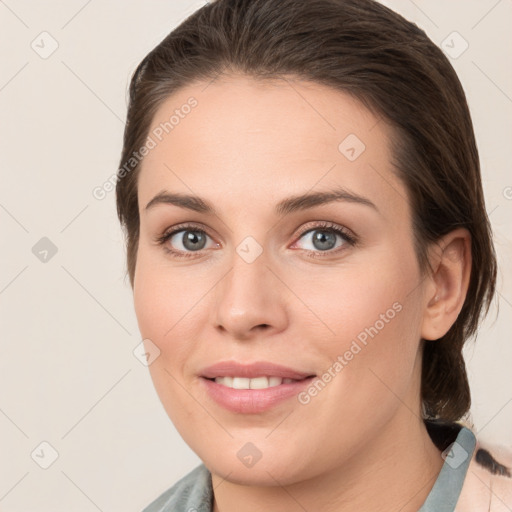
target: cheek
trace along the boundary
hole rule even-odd
[[[198,289],[194,271],[191,267],[171,268],[162,253],[141,243],[139,247],[135,272],[134,297],[134,307],[142,336],[162,342],[166,339],[174,337],[174,332],[181,328],[182,323],[190,322],[187,312],[193,313],[193,305],[198,299],[202,290]]]
[[[183,290],[184,280],[176,278],[176,274],[165,270],[155,262],[151,262],[140,250],[140,258],[137,262],[134,292],[134,305],[140,333],[143,339],[150,340],[160,351],[158,356],[149,366],[149,372],[158,396],[169,417],[181,432],[190,428],[187,422],[194,409],[194,403],[186,389],[186,384],[183,379],[184,369],[194,351],[194,331],[198,323],[194,318],[194,306],[200,297],[199,293],[191,293],[196,288],[192,286]]]
[[[316,288],[312,286],[313,281],[304,284],[303,295],[307,292],[308,304],[321,321],[322,341],[315,349],[335,374],[344,373],[342,381],[345,389],[366,386],[385,389],[378,377],[391,386],[396,386],[400,392],[405,391],[406,383],[411,378],[420,339],[421,311],[421,299],[418,288],[419,274],[414,254],[400,254],[395,250],[390,250],[373,261],[357,267],[340,270],[339,275],[323,281],[318,279]],[[318,321],[315,325],[318,340]],[[310,339],[316,339],[313,332]],[[318,290],[314,295],[310,290]]]
[[[151,340],[160,350],[160,355],[150,367],[153,378],[156,378],[158,368],[165,368],[174,375],[181,377],[188,373],[186,367],[197,350],[197,344],[205,337],[202,333],[206,325],[212,305],[206,292],[212,288],[218,280],[206,266],[184,265],[171,265],[163,256],[141,245],[135,274],[134,297],[134,306],[140,333],[142,338]],[[164,380],[169,380],[169,375],[163,375]]]
[[[191,309],[190,303],[192,299],[190,291],[193,287],[183,287],[183,282],[176,277],[180,273],[166,271],[162,264],[152,260],[150,255],[142,246],[139,250],[135,276],[135,283],[133,293],[135,311],[141,336],[145,339],[149,339],[159,348],[161,355],[160,360],[165,359],[172,343],[173,352],[180,351],[179,337],[175,334],[188,326],[193,315],[187,315],[187,310]]]
[[[392,251],[375,258],[370,261],[358,262],[357,266],[340,266],[339,270],[329,269],[322,274],[317,271],[311,272],[307,280],[301,279],[300,288],[295,288],[297,295],[304,297],[308,306],[325,328],[325,340],[334,347],[342,340],[351,340],[357,337],[364,343],[365,338],[376,330],[380,333],[389,332],[402,323],[404,318],[414,313],[414,297],[412,292],[419,282],[415,261],[408,258],[401,258]]]

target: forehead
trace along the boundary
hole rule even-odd
[[[140,204],[144,204],[164,188],[207,196],[214,202],[226,202],[226,192],[249,202],[258,200],[257,190],[265,197],[289,195],[312,189],[340,185],[368,196],[381,196],[377,201],[396,203],[406,195],[403,185],[391,170],[389,141],[392,128],[350,95],[321,84],[288,78],[258,81],[249,77],[234,75],[211,82],[199,82],[181,89],[166,99],[155,114],[149,133],[155,145],[143,159],[139,181]]]

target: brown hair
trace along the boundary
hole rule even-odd
[[[216,0],[196,11],[178,26],[140,62],[131,79],[124,142],[116,188],[118,217],[126,232],[128,273],[133,288],[139,232],[137,179],[140,163],[129,160],[145,143],[155,111],[169,95],[193,82],[210,80],[223,73],[241,73],[259,80],[293,76],[323,84],[352,95],[394,128],[392,151],[397,174],[406,186],[412,211],[416,251],[422,272],[428,271],[427,247],[456,227],[466,227],[471,234],[472,268],[467,296],[457,320],[443,338],[424,343],[421,398],[425,417],[456,421],[465,415],[472,403],[462,350],[465,341],[475,334],[482,315],[487,313],[494,295],[496,278],[496,257],[482,189],[478,154],[470,115],[464,92],[455,72],[445,55],[417,26],[374,0]],[[128,160],[133,168],[127,170]]]

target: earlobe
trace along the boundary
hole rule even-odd
[[[428,278],[428,283],[426,291],[421,338],[428,340],[435,340],[444,336],[455,322],[463,306],[469,285],[471,270],[471,235],[467,229],[461,228],[449,233],[443,237],[432,248],[430,260],[432,271]]]

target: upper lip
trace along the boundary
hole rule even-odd
[[[235,377],[239,377],[254,378],[262,376],[274,376],[284,378],[288,378],[296,380],[300,380],[315,375],[311,372],[306,372],[265,361],[243,364],[233,361],[222,361],[205,368],[201,371],[201,376],[209,379],[228,376]]]

